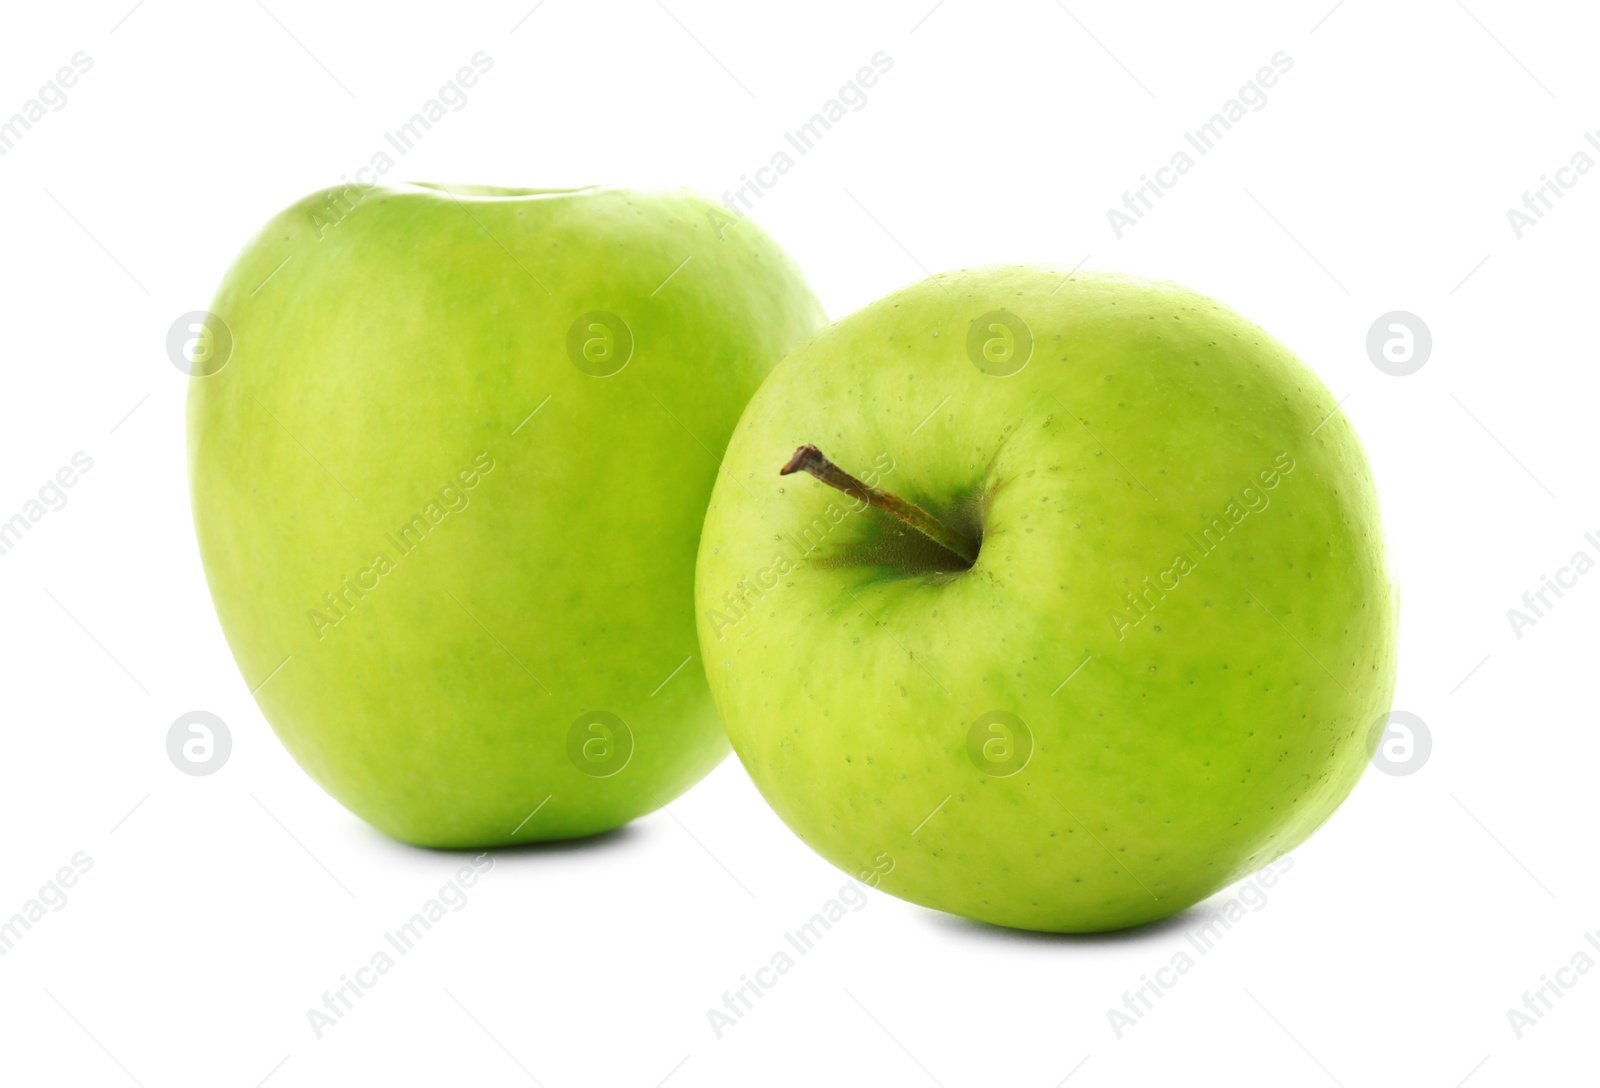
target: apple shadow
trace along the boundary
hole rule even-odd
[[[1116,930],[1078,933],[1059,933],[1012,928],[919,907],[929,925],[959,938],[988,942],[1023,944],[1049,944],[1087,946],[1110,945],[1136,945],[1155,942],[1180,931],[1203,926],[1222,912],[1222,906],[1210,898],[1168,917],[1139,925]]]
[[[581,837],[513,844],[492,848],[496,858],[519,858],[585,852],[607,852],[631,845],[636,845],[647,837],[645,830],[638,826],[638,821],[632,821],[617,828]]]
[[[564,839],[491,846],[465,847],[435,847],[410,844],[386,835],[376,829],[368,828],[374,838],[390,849],[402,854],[455,857],[465,860],[491,853],[497,861],[524,859],[582,853],[605,853],[635,845],[648,837],[646,830],[633,821],[620,827],[590,835]]]

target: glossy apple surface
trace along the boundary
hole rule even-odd
[[[915,903],[1006,926],[1084,932],[1144,923],[1184,909],[1295,847],[1327,819],[1360,778],[1394,687],[1397,617],[1372,478],[1359,439],[1318,378],[1264,331],[1216,303],[1170,284],[1036,268],[1002,267],[945,275],[898,292],[833,325],[782,362],[754,397],[735,433],[708,514],[696,572],[700,635],[708,675],[736,751],[766,799],[800,837],[831,862]],[[899,521],[807,476],[777,471],[805,443],[867,483],[921,507],[977,548],[970,568]]]
[[[691,585],[698,534],[723,448],[745,402],[776,361],[822,323],[822,311],[794,266],[759,229],[688,192],[550,191],[408,186],[318,192],[279,214],[236,261],[211,308],[233,343],[222,369],[190,380],[189,443],[192,503],[202,559],[223,629],[246,682],[291,755],[335,798],[386,833],[419,845],[472,846],[577,836],[611,829],[672,799],[707,773],[727,752],[696,649]]]

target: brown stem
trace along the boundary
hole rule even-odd
[[[970,568],[977,560],[978,546],[966,537],[951,530],[926,510],[893,494],[868,485],[831,462],[817,447],[808,444],[799,447],[789,461],[780,470],[780,476],[804,471],[823,483],[891,515],[959,558],[965,567]]]

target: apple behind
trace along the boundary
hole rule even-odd
[[[189,457],[195,531],[219,618],[244,679],[288,751],[335,799],[388,834],[415,844],[463,848],[585,835],[610,829],[668,802],[716,766],[728,748],[697,657],[692,602],[693,565],[703,512],[725,443],[746,401],[773,364],[825,320],[798,270],[756,226],[687,191],[409,186],[333,189],[307,197],[273,218],[226,275],[210,312],[233,346],[219,370],[190,380]]]

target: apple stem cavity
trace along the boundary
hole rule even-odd
[[[886,491],[868,485],[832,462],[814,445],[807,444],[799,447],[779,472],[783,477],[798,472],[805,472],[821,482],[894,517],[951,554],[960,561],[959,569],[969,569],[975,564],[979,549],[977,542],[951,529],[923,508]]]

